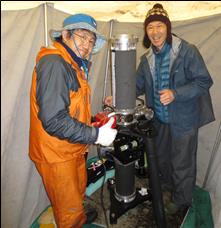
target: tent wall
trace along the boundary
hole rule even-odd
[[[33,164],[28,157],[29,129],[29,96],[32,72],[35,62],[35,58],[39,48],[45,43],[44,22],[44,6],[42,5],[36,8],[28,10],[12,11],[1,11],[1,23],[2,27],[1,38],[2,49],[1,56],[1,63],[2,67],[1,74],[1,106],[2,110],[1,121],[2,126],[1,145],[2,149],[1,154],[1,175],[2,179],[1,192],[2,200],[1,209],[1,228],[28,228],[35,218],[49,203],[40,178]],[[199,135],[198,168],[197,183],[202,186],[221,121],[221,107],[220,103],[221,95],[220,91],[221,85],[221,80],[220,76],[221,68],[220,62],[221,56],[221,15],[216,15],[197,19],[172,23],[173,32],[199,47],[214,81],[214,85],[211,89],[211,93],[216,117],[216,121],[202,128]],[[94,115],[101,110],[101,105],[103,92],[108,45],[107,43],[104,49],[92,58],[93,65],[91,69],[89,82],[92,90],[92,111]],[[220,176],[221,170],[221,151],[215,153],[209,173],[209,177],[206,187],[209,190],[213,200],[214,218],[217,227],[221,226],[221,217],[220,213],[221,209],[221,180]],[[142,23],[122,23],[114,21],[113,26],[113,34],[126,33],[134,34],[140,37],[137,50],[137,65],[139,62],[139,58],[146,50],[142,47],[143,27]],[[61,12],[47,5],[47,17],[48,29],[60,27],[63,20],[68,14]],[[108,38],[110,27],[110,22],[99,22],[98,27],[101,32]],[[108,92],[110,95],[110,76],[108,82]],[[95,150],[92,146],[91,154],[95,154]]]
[[[35,60],[35,56],[41,45],[44,41],[44,20],[43,7],[30,10],[12,11],[1,12],[2,21],[1,24],[2,28],[1,39],[2,44],[1,61],[2,68],[1,77],[1,102],[2,112],[1,119],[2,129],[1,144],[2,149],[1,154],[2,171],[1,174],[1,193],[2,197],[1,210],[2,214],[1,227],[9,228],[16,227],[29,227],[32,219],[48,204],[48,200],[42,185],[40,177],[36,172],[35,168],[28,158],[29,122],[29,90],[31,82],[31,76]]]

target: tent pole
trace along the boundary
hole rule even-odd
[[[45,45],[47,48],[48,44],[48,33],[47,32],[48,30],[47,23],[48,25],[47,21],[48,23],[47,18],[47,2],[45,2],[44,5],[44,28],[45,32],[44,30],[45,36]]]
[[[213,164],[215,157],[216,154],[219,148],[221,140],[221,121],[220,123],[217,134],[215,142],[213,148],[209,163],[206,173],[203,184],[203,188],[205,188],[207,184],[208,179],[212,164]]]
[[[108,69],[109,62],[110,56],[110,49],[109,44],[110,46],[109,39],[111,38],[112,34],[113,24],[114,20],[111,20],[110,23],[110,29],[108,43],[107,57],[106,61],[105,74],[104,86],[103,93],[102,102],[104,105],[104,100],[106,96],[107,85]]]

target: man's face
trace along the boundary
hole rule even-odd
[[[80,29],[76,29],[78,30],[74,30],[73,35],[72,35],[75,42],[77,46],[77,48],[76,47],[75,45],[72,45],[73,48],[72,48],[74,52],[75,52],[77,56],[83,58],[87,58],[90,54],[92,51],[96,41],[96,37],[95,37],[94,33],[90,32],[91,31]],[[80,51],[80,55],[79,53]],[[78,48],[78,51],[77,49]]]
[[[147,25],[146,30],[148,37],[153,45],[159,49],[160,50],[163,46],[167,37],[167,25],[160,21],[154,21],[152,22],[151,22]]]

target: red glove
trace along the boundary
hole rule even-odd
[[[110,113],[106,112],[99,112],[101,113],[97,113],[95,116],[95,122],[92,123],[92,126],[99,127],[100,127],[106,124],[110,119],[110,117],[108,117],[108,114]],[[114,122],[111,126],[111,128],[116,128],[116,118],[114,115]]]

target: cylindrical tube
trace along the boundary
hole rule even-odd
[[[130,202],[134,199],[136,195],[135,182],[135,162],[132,162],[128,164],[122,164],[119,160],[115,158],[115,182],[116,187],[115,188],[115,196],[119,201]]]
[[[136,71],[136,45],[138,38],[132,35],[124,34],[119,34],[121,35],[115,36],[111,39],[112,59],[112,74],[114,78],[113,83],[116,83],[112,87],[115,93],[113,97],[114,97],[114,101],[115,107],[118,112],[122,111],[123,113],[127,112],[131,114],[134,110],[136,103],[136,81],[135,77]]]
[[[136,71],[136,51],[134,50],[130,50],[128,51],[115,51],[115,70],[116,80],[115,78],[116,84],[116,108],[117,110],[134,109],[136,104],[136,81],[135,77]]]

